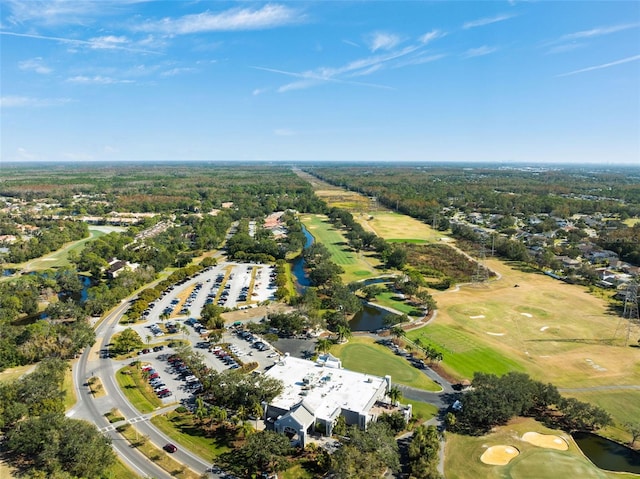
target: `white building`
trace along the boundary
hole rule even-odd
[[[286,356],[264,373],[268,376],[281,380],[284,385],[284,391],[266,406],[266,420],[273,422],[276,432],[284,433],[291,437],[297,436],[301,446],[304,447],[306,435],[314,429],[326,435],[331,435],[334,424],[339,416],[343,416],[347,425],[355,424],[364,429],[370,421],[377,418],[370,411],[378,400],[382,400],[391,388],[391,377],[387,376],[383,378],[342,369],[339,359],[328,354],[323,356],[316,362]]]

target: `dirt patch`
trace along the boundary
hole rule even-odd
[[[482,455],[480,459],[483,463],[491,465],[506,465],[519,454],[519,450],[512,446],[502,445],[496,445],[488,448]]]
[[[526,432],[522,437],[523,440],[532,444],[539,447],[554,449],[563,451],[568,450],[568,443],[562,438],[558,436],[554,435],[548,435],[542,434],[535,432]]]

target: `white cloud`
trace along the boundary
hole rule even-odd
[[[53,41],[78,46],[87,46],[94,49],[101,48],[106,48],[107,43],[102,40],[97,41],[91,40],[83,40],[60,37],[47,36],[43,35],[18,33],[4,31],[0,31],[0,35],[4,35],[36,39],[49,41]],[[160,52],[120,45],[117,42],[111,41],[108,48],[113,49],[144,53],[158,54]],[[108,37],[97,37],[99,39],[110,38]],[[124,38],[122,37],[110,37],[113,38]]]
[[[486,45],[482,45],[484,46],[469,49],[461,55],[465,58],[471,58],[475,57],[484,56],[493,53],[498,50],[497,47],[491,47]]]
[[[472,21],[467,22],[463,24],[463,29],[467,29],[474,28],[491,24],[507,20],[512,18],[516,16],[515,14],[501,14],[491,17],[486,17]]]
[[[438,30],[433,30],[431,31],[426,33],[422,35],[419,39],[420,42],[425,45],[434,40],[438,38],[440,38],[446,35],[446,33]]]
[[[629,57],[623,59],[607,63],[589,67],[581,69],[558,75],[560,77],[569,76],[581,73],[597,70],[609,68],[614,66],[640,60],[640,55],[637,55]]]
[[[71,77],[66,80],[67,82],[77,84],[98,84],[102,85],[115,84],[134,83],[134,80],[125,80],[115,79],[111,77],[96,75],[91,77],[82,75]]]
[[[625,30],[639,27],[640,23],[635,23],[631,24],[624,24],[600,27],[582,31],[571,33],[564,35],[558,39],[558,42],[562,42],[570,40],[582,39],[596,37],[610,34]]]
[[[51,73],[53,69],[45,65],[43,60],[40,56],[35,58],[22,61],[21,60],[18,64],[19,69],[25,71],[32,71],[36,73],[45,75]]]
[[[268,4],[259,9],[253,8],[236,8],[218,13],[205,12],[198,14],[191,14],[175,19],[168,17],[158,21],[150,21],[137,26],[138,30],[149,32],[160,32],[172,35],[206,32],[225,31],[253,30],[266,29],[300,22],[302,18],[297,11],[284,5]]]
[[[399,49],[354,60],[339,67],[319,67],[315,69],[298,72],[294,72],[256,66],[252,68],[293,77],[297,80],[281,86],[276,90],[281,93],[309,88],[325,83],[338,83],[386,89],[395,89],[387,85],[349,80],[349,78],[367,76],[386,68],[398,68],[410,65],[416,65],[436,60],[445,56],[444,54],[432,55],[427,55],[423,43],[417,43]]]
[[[177,67],[172,69],[164,71],[165,72],[160,73],[161,76],[166,77],[174,76],[179,75],[185,73],[189,73],[197,71],[195,68],[185,67]]]
[[[40,98],[21,96],[5,96],[0,98],[0,107],[3,108],[32,107],[39,107],[60,106],[68,103],[72,101],[70,98]]]
[[[107,36],[95,37],[88,40],[91,48],[98,49],[115,49],[120,48],[127,44],[128,42],[127,38],[123,36],[116,36],[111,35]]]
[[[570,43],[553,46],[546,52],[549,54],[554,54],[563,53],[575,50],[583,47],[587,44],[581,43],[574,42]]]
[[[396,47],[401,42],[401,38],[395,34],[383,32],[375,32],[369,36],[368,41],[369,47],[372,52],[379,50],[390,50]]]
[[[253,96],[257,96],[262,94],[268,91],[268,88],[257,88],[253,90],[252,93]]]
[[[342,42],[348,45],[358,48],[361,48],[359,47],[362,46],[357,43],[350,40],[344,39],[343,38]]]

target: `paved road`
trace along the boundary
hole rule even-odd
[[[115,372],[121,363],[100,357],[95,352],[107,347],[120,318],[129,305],[128,301],[124,301],[109,314],[96,330],[97,346],[84,352],[73,368],[74,379],[78,402],[67,414],[71,417],[88,420],[93,423],[113,440],[113,447],[122,460],[137,473],[144,477],[154,477],[160,479],[170,479],[171,475],[157,466],[129,444],[105,418],[104,414],[116,406],[128,422],[135,425],[140,434],[148,437],[150,442],[160,448],[171,440],[150,423],[149,417],[165,411],[157,411],[152,414],[143,415],[132,406],[123,395],[115,381]],[[199,473],[203,473],[212,463],[180,449],[171,456],[181,463]],[[86,384],[88,379],[94,375],[100,378],[107,395],[97,399],[93,399]]]

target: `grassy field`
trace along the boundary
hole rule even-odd
[[[143,454],[155,464],[171,474],[172,476],[184,479],[199,479],[200,475],[196,473],[172,458],[168,453],[160,449],[146,439],[146,442],[133,426],[129,425],[130,426],[120,432],[131,444],[134,447]]]
[[[451,375],[461,378],[471,379],[476,371],[501,375],[511,371],[524,371],[525,369],[518,361],[481,342],[472,334],[460,328],[445,326],[436,323],[427,327],[406,332],[406,337],[415,342],[418,338],[423,345],[430,345],[443,353],[444,359],[440,366]]]
[[[380,294],[375,297],[375,303],[384,306],[394,309],[402,313],[408,314],[412,312],[418,311],[418,309],[410,305],[403,300],[393,299],[397,297],[397,294],[392,292],[385,292]]]
[[[154,416],[150,421],[159,429],[168,436],[180,447],[190,451],[205,459],[211,460],[223,453],[231,451],[231,447],[225,442],[224,438],[216,437],[205,437],[200,429],[194,426],[193,421],[193,415],[189,414],[182,414],[175,412],[171,412],[166,414]]]
[[[71,368],[68,368],[65,373],[62,388],[65,393],[64,404],[65,410],[69,410],[76,404],[77,400],[76,394],[73,382],[73,373]]]
[[[19,366],[12,368],[7,369],[1,372],[0,373],[0,382],[8,382],[19,378],[22,376],[31,372],[35,369],[35,365],[26,365],[24,366]]]
[[[443,234],[431,228],[421,221],[411,217],[388,210],[382,210],[378,211],[372,211],[368,213],[354,214],[354,218],[367,230],[371,231],[388,241],[393,242],[408,242],[417,244],[437,241],[442,238]]]
[[[319,242],[326,246],[332,257],[332,261],[341,266],[344,270],[342,277],[346,283],[379,275],[379,270],[375,269],[381,262],[370,253],[361,252],[357,253],[351,250],[347,244],[347,241],[340,231],[334,228],[329,222],[326,216],[322,215],[302,215],[301,220],[307,229],[314,237]]]
[[[9,266],[12,268],[20,269],[24,272],[35,271],[70,265],[67,258],[70,251],[81,251],[87,241],[91,241],[112,231],[121,231],[125,228],[102,226],[93,226],[89,228],[90,236],[80,240],[68,243],[58,250],[38,258],[22,263]]]
[[[518,419],[483,436],[477,437],[459,435],[447,433],[445,468],[445,474],[448,479],[464,479],[475,477],[486,479],[571,479],[576,478],[587,479],[631,478],[635,475],[609,473],[594,466],[581,452],[570,436],[563,432],[549,429],[531,419]],[[515,447],[521,453],[504,466],[495,466],[482,463],[480,457],[486,448],[495,445],[503,445]],[[569,445],[567,452],[537,447],[521,439],[522,435],[530,430],[543,434],[552,434],[560,436],[566,440]]]
[[[411,404],[413,417],[418,419],[422,421],[426,421],[434,417],[438,414],[439,410],[437,407],[429,403],[422,402],[411,400],[401,397],[399,401],[402,404]]]
[[[430,391],[438,391],[442,389],[420,371],[409,364],[406,360],[395,355],[386,347],[375,344],[372,338],[365,337],[352,337],[347,343],[333,346],[330,352],[341,359],[344,367],[351,370],[383,377],[391,374],[392,382]]]
[[[134,367],[127,366],[119,370],[116,375],[116,379],[120,388],[127,398],[136,409],[142,413],[146,413],[154,411],[163,404],[155,395],[149,386],[142,377],[140,371]]]

